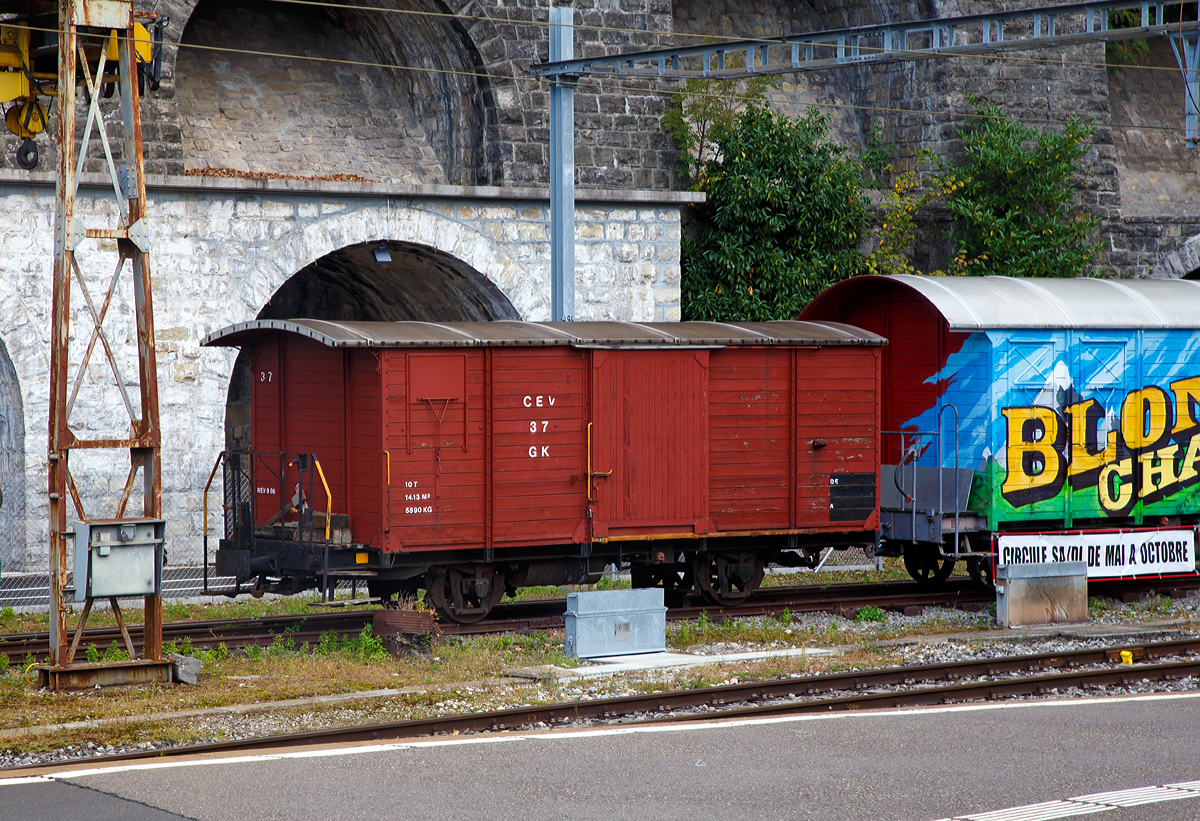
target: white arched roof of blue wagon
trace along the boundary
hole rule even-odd
[[[845,280],[824,292],[802,313],[802,319],[842,315],[838,309],[852,306],[881,288],[906,287],[925,297],[945,319],[951,331],[999,329],[1200,329],[1200,282],[1180,280],[1116,280],[1089,278],[1060,278],[956,277],[900,275],[883,277],[869,276]]]
[[[241,346],[271,332],[287,332],[302,335],[330,347],[419,347],[562,346],[615,348],[765,346],[878,346],[886,343],[880,336],[840,323],[787,321],[755,323],[721,323],[699,322],[661,323],[605,322],[537,323],[504,320],[488,322],[338,322],[308,319],[287,320],[255,320],[232,325],[209,334],[200,343],[207,346]]]

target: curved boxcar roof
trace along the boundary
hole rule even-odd
[[[561,346],[615,348],[654,347],[801,346],[879,346],[887,343],[882,337],[844,324],[814,321],[786,321],[751,323],[680,322],[670,323],[599,322],[543,323],[514,321],[466,322],[338,322],[308,319],[258,320],[234,324],[205,336],[202,346],[238,346],[252,341],[265,332],[282,331],[303,335],[331,347],[475,347],[498,346]]]
[[[888,288],[903,287],[919,293],[945,318],[951,331],[975,331],[995,329],[1200,329],[1200,282],[1184,280],[1114,280],[1087,278],[1064,278],[954,277],[900,275],[858,277],[839,283],[818,296],[801,315],[804,320],[847,316],[848,310]]]

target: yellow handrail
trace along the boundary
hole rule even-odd
[[[319,461],[314,458],[313,461],[325,491],[327,498],[327,512],[325,538],[326,543],[330,540],[331,526],[332,497],[331,493]]]
[[[387,486],[390,487],[390,451],[385,450],[384,452],[386,457],[387,473]]]

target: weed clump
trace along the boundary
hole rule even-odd
[[[880,623],[886,621],[886,614],[880,607],[869,605],[859,609],[856,614],[855,619],[856,623]]]

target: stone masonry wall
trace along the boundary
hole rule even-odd
[[[145,97],[145,128],[148,173],[173,174],[210,164],[277,173],[356,173],[374,180],[505,185],[544,184],[548,177],[547,82],[529,77],[528,66],[546,58],[548,0],[450,0],[385,0],[378,11],[336,10],[260,2],[233,4],[228,0],[152,0],[153,9],[170,16],[169,40],[184,39],[184,49],[167,46],[162,89]],[[1177,246],[1136,227],[1157,216],[1183,217],[1200,211],[1200,196],[1193,180],[1194,151],[1161,137],[1163,123],[1182,123],[1182,87],[1164,43],[1156,43],[1149,69],[1108,76],[1101,45],[1010,53],[1002,58],[964,57],[782,76],[772,102],[786,113],[798,113],[816,102],[830,116],[837,141],[859,147],[878,129],[899,171],[911,167],[922,148],[953,159],[962,153],[958,130],[970,126],[971,97],[991,102],[1035,125],[1051,126],[1073,115],[1098,126],[1081,172],[1080,202],[1102,218],[1103,267],[1116,274],[1139,275],[1148,270],[1132,257]],[[994,11],[998,4],[981,0],[815,0],[806,4],[772,0],[577,0],[575,8],[577,55],[608,54],[696,42],[704,38],[749,37]],[[669,83],[584,80],[576,95],[577,182],[581,189],[667,189],[678,186],[674,150],[660,123],[673,86]],[[313,56],[316,62],[197,49],[200,45]],[[922,264],[936,268],[945,255],[934,235]],[[54,161],[50,140],[43,139],[43,169]],[[88,168],[101,170],[94,140]],[[1019,0],[1002,6],[1039,5],[1038,0]],[[16,140],[3,141],[9,158]]]
[[[525,320],[549,320],[548,205],[534,199],[506,199],[496,191],[473,197],[394,195],[365,186],[307,184],[300,189],[248,193],[200,187],[200,181],[177,177],[168,188],[152,185],[149,195],[159,385],[163,434],[163,500],[172,562],[196,562],[200,554],[202,487],[224,440],[225,407],[236,350],[198,346],[205,334],[235,322],[253,319],[290,276],[310,263],[344,247],[383,240],[419,244],[453,256],[491,281]],[[26,528],[30,549],[19,561],[39,570],[44,563],[48,513],[45,498],[53,188],[10,181],[0,181],[0,212],[19,216],[0,225],[0,330],[24,398]],[[580,319],[646,321],[679,319],[679,204],[580,202],[577,220],[577,312]],[[88,437],[127,429],[128,420],[101,353],[94,356],[72,419],[73,428]],[[120,372],[128,379],[137,372],[127,271],[104,326],[116,350]],[[99,512],[101,499],[115,500],[124,482],[126,467],[79,458],[74,465],[85,504]],[[81,247],[80,261],[93,295],[102,293],[115,264],[114,248],[90,240]],[[72,298],[74,368],[92,329],[78,289]],[[86,225],[108,210],[111,198],[85,187],[76,212]],[[214,510],[209,526],[221,525]]]

